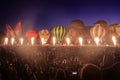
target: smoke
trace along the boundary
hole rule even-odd
[[[39,12],[38,8],[34,7],[30,8],[27,8],[22,11],[21,12],[20,18],[21,16],[20,20],[22,21],[23,32],[26,32],[26,30],[33,29],[35,29],[35,22],[36,18],[39,13]]]

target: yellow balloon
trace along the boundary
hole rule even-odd
[[[39,31],[39,35],[40,39],[44,38],[45,42],[47,42],[50,36],[50,32],[46,29],[43,29]]]

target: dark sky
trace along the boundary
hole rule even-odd
[[[4,29],[6,23],[11,24],[9,25],[14,26],[17,21],[21,21],[22,22],[22,26],[24,30],[33,29],[39,30],[43,28],[45,28],[49,29],[53,26],[60,25],[66,26],[67,27],[70,21],[76,19],[78,19],[83,20],[86,26],[88,25],[92,25],[98,20],[106,20],[108,23],[108,25],[115,23],[120,23],[120,5],[119,1],[113,0],[76,0],[7,0],[1,0],[0,5],[0,28]]]

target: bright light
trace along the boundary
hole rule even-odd
[[[42,45],[46,44],[45,39],[43,38],[41,38]]]
[[[53,45],[57,44],[56,43],[56,39],[57,38],[53,37]]]
[[[13,46],[15,39],[14,38],[11,38],[11,43]]]
[[[68,38],[66,38],[67,45],[71,44],[70,43],[70,39]]]
[[[93,40],[95,41],[97,46],[99,45],[99,41],[100,41],[98,37],[97,37]]]
[[[5,45],[9,44],[8,43],[8,38],[5,38]]]
[[[31,44],[34,45],[34,37],[32,37],[31,40]]]
[[[114,36],[112,36],[112,40],[115,47],[116,45],[116,41],[117,43],[116,38],[115,36]]]
[[[79,42],[82,47],[83,41],[83,40],[80,36],[79,41]]]
[[[20,43],[22,46],[23,42],[23,38],[20,38]]]

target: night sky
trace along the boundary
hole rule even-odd
[[[22,26],[24,30],[25,31],[29,29],[36,29],[34,30],[47,29],[45,28],[49,29],[53,26],[60,25],[66,26],[67,27],[70,21],[75,19],[79,19],[83,21],[85,21],[84,22],[86,26],[90,25],[92,26],[96,21],[100,20],[104,20],[108,22],[108,25],[116,23],[120,23],[120,4],[118,1],[114,0],[98,0],[94,1],[90,0],[37,0],[39,1],[31,0],[2,0],[0,3],[0,28],[4,30],[5,26],[6,23],[12,25],[10,26],[14,26],[18,20],[22,22]]]

